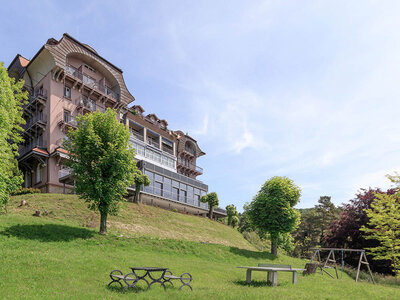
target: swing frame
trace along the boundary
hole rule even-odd
[[[366,265],[370,276],[369,280],[375,284],[375,281],[366,256],[365,250],[361,249],[356,249],[334,248],[311,248],[315,251],[310,261],[312,264],[314,260],[317,262],[321,270],[321,276],[324,272],[332,278],[335,278],[325,269],[330,268],[335,269],[337,280],[339,277],[337,267],[337,261],[335,257],[335,251],[341,251],[341,279],[343,274],[344,264],[344,252],[353,252],[360,253],[360,256],[357,271],[355,282],[358,282],[361,265],[364,264]],[[329,251],[327,259],[323,262],[320,255],[321,251]],[[334,266],[329,265],[330,263]]]

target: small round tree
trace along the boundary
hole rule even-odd
[[[130,148],[129,143],[130,134],[128,129],[118,121],[116,111],[109,109],[104,113],[100,112],[96,112],[77,117],[78,125],[77,130],[71,130],[67,133],[69,139],[65,141],[65,147],[70,153],[70,158],[67,163],[73,170],[73,174],[75,178],[75,191],[88,203],[89,209],[100,211],[100,233],[105,234],[107,229],[106,224],[108,214],[116,213],[118,209],[118,203],[123,200],[123,196],[127,193],[127,187],[131,186],[134,182],[134,173],[137,168],[134,159],[134,150]]]
[[[261,189],[254,198],[249,207],[248,213],[251,223],[263,234],[269,233],[271,241],[271,253],[277,256],[277,248],[279,241],[279,235],[291,232],[295,230],[299,222],[299,212],[293,208],[299,201],[301,193],[300,188],[290,179],[286,177],[280,177],[276,176],[265,182]]]
[[[209,218],[212,219],[213,217],[213,211],[214,207],[219,205],[219,201],[217,193],[213,192],[211,192],[201,197],[200,201],[204,203],[208,203],[209,207]]]
[[[139,203],[139,196],[140,190],[142,185],[147,186],[149,186],[151,182],[148,176],[144,174],[138,169],[136,171],[135,169],[134,176],[135,190],[134,201],[135,203]]]
[[[228,225],[231,226],[232,224],[233,217],[238,215],[238,213],[236,207],[232,204],[227,206],[226,205],[227,221]]]

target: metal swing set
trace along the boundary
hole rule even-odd
[[[370,276],[369,281],[375,284],[375,282],[364,250],[360,249],[355,249],[333,248],[311,248],[315,250],[310,262],[311,265],[315,261],[321,269],[321,274],[325,273],[331,277],[334,278],[326,269],[335,269],[337,279],[339,278],[337,265],[337,261],[335,255],[335,251],[339,251],[341,254],[341,271],[340,278],[342,278],[344,267],[344,252],[353,252],[360,253],[360,256],[357,271],[356,277],[355,281],[358,282],[360,270],[362,264],[366,265]],[[325,261],[321,261],[321,251],[330,251]]]

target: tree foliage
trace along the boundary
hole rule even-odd
[[[249,207],[248,213],[251,223],[258,229],[261,234],[269,234],[271,241],[271,253],[277,256],[277,247],[279,243],[279,236],[283,234],[289,233],[295,230],[299,222],[299,212],[293,208],[299,201],[301,193],[300,188],[290,179],[286,177],[280,177],[276,176],[265,182],[261,189],[254,198]]]
[[[238,214],[236,207],[232,204],[227,206],[226,205],[227,221],[228,225],[234,227],[236,226],[237,224],[235,226],[233,225],[232,224],[233,218],[235,217],[237,218]],[[237,222],[238,224],[239,220],[239,219],[237,219]]]
[[[216,192],[212,192],[205,195],[200,198],[200,201],[204,203],[208,203],[209,207],[209,218],[212,219],[213,217],[213,209],[219,205],[219,201],[218,196]]]
[[[237,215],[234,215],[231,220],[231,222],[230,227],[231,225],[234,229],[237,225],[238,227],[239,221],[239,219]]]
[[[144,174],[138,169],[137,168],[134,172],[134,179],[135,189],[134,202],[137,203],[139,202],[139,196],[140,190],[142,185],[147,186],[148,186],[152,183],[151,182],[148,176]]]
[[[100,225],[100,233],[106,233],[106,223],[108,214],[116,213],[118,209],[118,203],[123,200],[123,197],[127,192],[126,188],[134,183],[134,175],[137,168],[134,159],[134,150],[129,147],[129,138],[130,134],[126,126],[118,122],[116,112],[108,108],[106,113],[96,112],[77,117],[78,125],[78,129],[68,131],[68,140],[65,141],[65,147],[70,153],[70,159],[67,164],[72,168],[76,183],[75,190],[87,202],[90,209],[99,211],[101,216]]]
[[[299,257],[309,257],[310,253],[315,246],[323,246],[322,240],[325,233],[328,229],[332,221],[336,220],[338,218],[340,210],[331,201],[331,196],[321,196],[318,201],[318,204],[312,208],[304,209],[300,209],[299,211],[301,215],[301,221],[299,226],[293,234],[294,242],[295,243],[292,255]]]
[[[365,239],[374,239],[379,241],[379,245],[374,247],[367,248],[375,260],[390,260],[393,271],[396,275],[400,274],[400,193],[390,195],[388,194],[376,194],[376,197],[372,203],[370,208],[365,210],[366,213],[369,219],[368,223],[368,227],[362,226],[361,230],[367,234]]]
[[[331,247],[342,248],[363,249],[376,247],[381,244],[375,239],[366,239],[365,234],[360,230],[364,226],[368,228],[369,217],[365,211],[371,208],[371,204],[376,197],[377,194],[382,194],[393,195],[396,191],[396,189],[390,189],[385,192],[380,189],[361,189],[356,195],[356,197],[343,206],[342,211],[338,219],[332,222],[324,236],[323,241],[326,247]],[[371,268],[375,271],[383,273],[387,273],[390,262],[386,261],[377,261],[373,262],[369,261]],[[348,264],[355,266],[358,264],[358,257],[345,253],[345,259]]]
[[[20,134],[23,128],[19,125],[26,123],[22,117],[22,103],[27,99],[28,95],[26,91],[23,91],[24,82],[21,80],[17,82],[12,78],[9,77],[7,71],[4,67],[2,62],[0,62],[0,211],[8,202],[10,194],[17,190],[23,181],[22,176],[18,168],[18,164],[16,158],[18,155],[18,144],[22,142],[23,140]]]

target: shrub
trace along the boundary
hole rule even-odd
[[[34,194],[41,193],[40,189],[34,188],[21,188],[19,189],[12,194],[13,196],[29,194]]]

